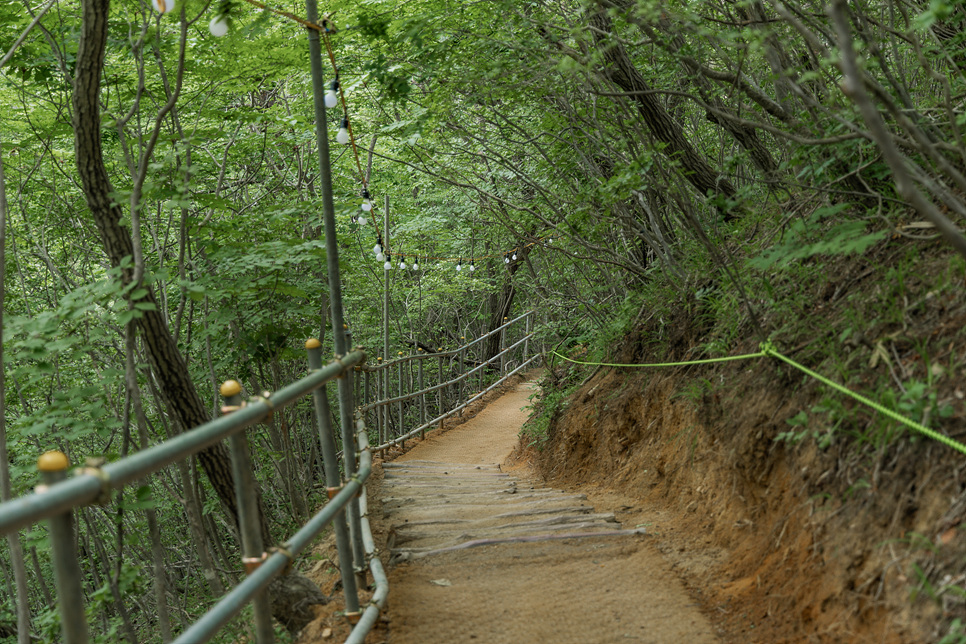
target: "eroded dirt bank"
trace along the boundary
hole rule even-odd
[[[548,484],[592,490],[591,501],[609,497],[632,499],[616,517],[624,523],[648,525],[657,542],[709,615],[735,642],[938,642],[944,635],[939,626],[943,611],[961,610],[962,595],[948,592],[932,578],[961,586],[964,550],[961,460],[944,447],[927,441],[902,441],[865,457],[836,444],[820,450],[813,439],[792,446],[774,439],[809,399],[796,394],[799,377],[768,365],[734,363],[717,367],[645,373],[622,370],[580,371],[561,366],[547,378],[546,387],[561,387],[585,379],[552,422],[546,442],[526,449],[520,456],[536,465]]]

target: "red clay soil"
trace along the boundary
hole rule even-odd
[[[732,378],[725,394],[683,395],[696,376],[640,374],[600,371],[581,384],[552,424],[549,439],[521,456],[539,469],[548,484],[582,490],[595,505],[627,504],[616,518],[627,524],[648,524],[659,548],[725,637],[734,642],[934,642],[939,604],[914,575],[917,568],[930,574],[938,559],[959,560],[954,569],[961,569],[964,533],[958,528],[964,511],[944,481],[911,471],[898,456],[883,457],[878,467],[898,476],[862,479],[860,465],[840,449],[819,450],[811,440],[791,451],[772,439],[803,403],[788,396],[778,382],[763,382],[760,376],[740,376],[745,367],[713,372],[711,378]],[[950,459],[942,446],[916,444],[922,458]],[[918,544],[909,535],[924,535]]]

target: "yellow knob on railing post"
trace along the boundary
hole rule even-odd
[[[67,457],[63,452],[56,450],[46,452],[39,457],[37,463],[38,470],[43,473],[66,472],[69,466],[69,461]]]
[[[230,413],[239,409],[241,405],[241,395],[242,388],[240,382],[233,380],[227,380],[220,386],[219,391],[224,399],[224,404],[221,409],[223,414]]]
[[[59,604],[60,620],[65,633],[69,634],[64,641],[71,642],[88,642],[88,630],[84,602],[85,595],[81,583],[83,578],[77,558],[72,521],[72,510],[68,510],[49,518],[49,529],[50,547]],[[36,487],[36,493],[49,493],[50,487],[65,479],[69,462],[67,456],[59,451],[47,451],[38,458],[37,465],[42,475],[43,485]]]
[[[310,338],[305,342],[305,346],[308,356],[309,369],[313,371],[322,368],[321,349],[321,342],[315,338]]]

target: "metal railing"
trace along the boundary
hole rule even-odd
[[[248,576],[174,640],[175,644],[198,644],[208,640],[252,602],[256,643],[269,644],[275,640],[267,589],[326,526],[334,526],[347,619],[355,625],[346,642],[361,643],[375,622],[388,596],[388,582],[369,527],[364,483],[372,472],[372,453],[399,444],[462,410],[536,361],[541,354],[530,354],[533,312],[527,312],[455,350],[412,355],[376,366],[366,366],[366,353],[357,349],[323,367],[319,341],[307,341],[309,375],[271,394],[242,401],[240,384],[231,380],[222,385],[225,415],[180,435],[107,465],[79,468],[67,479],[68,459],[61,452],[47,452],[37,462],[44,481],[31,494],[0,504],[0,535],[49,519],[52,555],[64,643],[86,644],[89,640],[80,567],[75,546],[73,509],[107,499],[110,493],[229,438],[244,566]],[[330,501],[285,543],[267,550],[262,542],[256,484],[244,429],[270,418],[274,411],[312,393]],[[343,477],[340,473],[336,441],[325,385],[336,378],[349,382],[340,387],[341,407],[353,410],[352,381],[356,369],[364,374],[365,384],[360,406],[355,408],[355,436],[343,421]],[[376,587],[366,607],[360,607],[357,582],[364,580],[367,567]],[[482,343],[499,335],[498,350],[487,358],[481,354]],[[427,387],[425,361],[435,365],[438,383]],[[371,417],[379,441],[370,448],[366,420]]]
[[[248,576],[175,640],[179,644],[196,644],[207,641],[252,601],[255,611],[255,640],[260,644],[272,643],[274,636],[269,603],[264,591],[327,525],[335,525],[348,617],[360,619],[352,637],[361,642],[366,632],[355,633],[366,622],[370,627],[387,594],[386,575],[375,555],[371,533],[364,518],[348,529],[359,542],[362,556],[353,559],[353,549],[348,542],[345,514],[358,516],[359,493],[371,471],[372,460],[362,416],[356,419],[357,449],[343,454],[348,480],[340,484],[335,439],[324,389],[326,383],[341,377],[351,378],[353,368],[365,363],[366,354],[358,349],[322,367],[320,343],[312,339],[306,343],[311,374],[266,397],[257,397],[242,402],[239,383],[228,381],[221,388],[226,400],[226,415],[118,461],[98,467],[83,467],[67,478],[68,458],[60,452],[47,452],[37,462],[44,482],[31,494],[0,504],[0,534],[5,534],[49,518],[52,555],[62,630],[62,641],[71,644],[86,644],[89,640],[80,567],[75,546],[72,511],[77,507],[105,500],[112,491],[139,480],[227,438],[230,442],[244,563]],[[257,492],[244,429],[267,419],[275,410],[291,404],[309,393],[313,394],[331,500],[291,538],[267,554],[261,542],[260,521],[257,508]],[[360,615],[355,577],[369,565],[377,590],[365,612]],[[346,512],[355,503],[356,513]]]
[[[470,404],[535,362],[541,356],[530,353],[530,343],[534,336],[532,329],[533,311],[529,311],[456,349],[434,353],[418,353],[377,365],[368,364],[359,368],[364,374],[364,386],[356,397],[363,402],[358,410],[377,433],[377,444],[372,450],[379,453],[391,446],[403,443],[417,434],[424,435],[427,429],[462,411]],[[499,337],[497,352],[488,357],[481,354],[485,340]],[[438,384],[426,386],[427,373],[434,371]],[[470,382],[477,384],[471,392]],[[467,370],[466,365],[476,365]]]

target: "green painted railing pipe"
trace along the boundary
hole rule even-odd
[[[359,408],[361,411],[366,412],[379,407],[393,404],[412,399],[422,394],[445,389],[447,387],[467,379],[475,373],[482,370],[493,362],[499,358],[503,358],[506,354],[532,338],[533,334],[529,334],[522,339],[495,355],[485,362],[480,364],[472,369],[448,381],[437,384],[427,388],[400,396],[377,401]]]
[[[289,404],[355,365],[365,363],[365,354],[361,351],[355,351],[304,378],[273,393],[269,402],[252,402],[236,412],[213,420],[208,423],[96,470],[97,474],[87,473],[74,476],[67,480],[50,486],[43,492],[29,494],[0,505],[0,534],[5,534],[55,515],[71,508],[94,502],[102,493],[133,482],[221,441],[236,432],[260,421],[275,409]]]
[[[259,593],[265,590],[334,518],[338,513],[342,512],[363,486],[372,471],[371,453],[367,448],[360,456],[360,467],[356,474],[329,503],[277,550],[272,554],[250,575],[226,595],[202,617],[176,639],[173,644],[196,644],[207,641],[242,611],[249,601]]]
[[[423,360],[428,358],[441,357],[451,357],[455,355],[462,349],[467,349],[498,333],[518,322],[533,315],[533,310],[517,317],[507,322],[493,330],[455,349],[433,353],[428,353],[414,354],[402,357],[375,365],[367,365],[363,367],[363,371],[380,371],[399,362],[414,360]]]
[[[247,571],[250,565],[260,565],[261,555],[265,552],[261,531],[260,516],[257,497],[257,486],[254,475],[246,432],[239,431],[232,434],[229,438],[233,478],[242,545],[243,562]],[[274,644],[274,630],[270,603],[266,593],[262,592],[255,595],[253,602],[255,629],[255,640],[257,644]],[[227,406],[238,408],[242,407],[241,386],[237,381],[230,380],[221,385],[220,392]]]
[[[51,517],[49,521],[52,557],[61,617],[61,639],[66,644],[87,644],[89,637],[85,614],[82,575],[77,558],[74,535],[73,512],[69,509]],[[44,453],[37,461],[45,485],[54,485],[64,480],[68,466],[68,459],[64,454],[58,451]]]
[[[335,439],[325,386],[313,391],[313,397],[320,443],[323,456],[324,473],[327,490],[337,490],[342,482],[339,467]],[[333,520],[333,525],[336,541],[340,570],[342,576],[346,610],[351,613],[358,612],[358,595],[353,568],[353,558],[345,512],[337,512]],[[305,343],[308,356],[308,365],[310,370],[318,370],[322,367],[321,343],[313,338]]]
[[[373,626],[380,612],[385,606],[389,588],[387,576],[380,560],[377,555],[375,544],[368,519],[367,496],[364,492],[359,499],[361,515],[362,539],[369,562],[369,567],[376,588],[359,621],[345,641],[346,644],[362,644],[366,636]],[[371,464],[371,454],[365,432],[359,432],[360,448],[364,454],[368,454]]]

